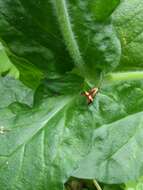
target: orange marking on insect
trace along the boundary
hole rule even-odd
[[[86,91],[82,94],[87,97],[88,103],[89,104],[91,104],[93,102],[94,98],[98,92],[99,90],[99,88],[94,88],[89,91]]]

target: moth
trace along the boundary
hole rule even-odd
[[[88,104],[91,104],[93,102],[94,98],[98,92],[99,90],[99,88],[94,88],[88,91],[85,91],[82,95],[86,96],[88,101]]]

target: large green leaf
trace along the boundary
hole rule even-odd
[[[82,162],[79,168],[76,173],[76,177],[87,178],[97,178],[99,181],[113,184],[116,183],[121,183],[132,180],[136,179],[143,174],[142,168],[143,162],[142,163],[143,155],[142,149],[143,145],[142,137],[143,133],[143,126],[142,122],[143,112],[142,112],[126,117],[113,123],[102,126],[99,130],[96,130],[93,140],[93,146],[90,152],[86,158]]]
[[[126,167],[124,171],[122,167],[116,166],[116,172],[112,172],[108,173],[108,182],[114,179],[126,180],[126,178],[130,179],[139,175],[142,167],[140,161],[142,157],[141,145],[142,141],[141,135],[142,135],[141,121],[143,101],[142,83],[135,82],[103,87],[94,100],[94,104],[88,105],[85,97],[79,93],[73,94],[48,96],[43,99],[40,97],[39,103],[30,108],[31,102],[26,102],[22,100],[26,99],[33,96],[25,96],[25,91],[18,86],[16,81],[5,78],[0,80],[3,85],[0,86],[1,101],[6,103],[0,109],[0,140],[0,181],[1,189],[13,190],[17,189],[22,190],[37,190],[41,189],[56,190],[63,189],[64,184],[72,174],[75,169],[79,167],[80,162],[90,151],[94,152],[99,145],[95,158],[90,160],[90,164],[94,163],[91,169],[98,172],[95,175],[90,177],[97,177],[98,180],[101,175],[107,175],[106,170],[102,170],[100,163],[105,159],[105,165],[109,167],[111,172],[112,168],[106,158],[116,149],[124,144],[123,148],[130,148],[131,152],[127,149],[128,153],[121,149],[117,154],[121,164]],[[86,176],[86,171],[89,171],[89,165],[85,162],[86,169],[80,173],[80,177],[89,177],[91,170]],[[2,92],[6,93],[9,98],[14,93],[17,98],[17,103],[14,96],[8,103],[3,95],[2,97]],[[15,88],[6,87],[7,79]],[[133,153],[139,161],[130,158]],[[94,167],[98,159],[98,170]],[[138,104],[134,105],[137,99],[141,99]],[[125,172],[128,165],[128,173]],[[134,173],[131,171],[134,165]],[[113,94],[114,89],[118,90]],[[21,101],[20,97],[24,97]],[[128,104],[126,99],[129,99]],[[107,179],[102,180],[107,182]]]
[[[104,1],[85,1],[79,0],[75,1],[71,0],[67,1],[63,0],[61,1],[55,1],[56,12],[57,12],[59,23],[66,44],[72,56],[80,70],[84,69],[83,70],[85,76],[90,79],[90,78],[95,79],[97,70],[101,70],[110,71],[115,68],[118,64],[120,59],[121,50],[120,43],[117,37],[116,38],[116,33],[112,25],[111,18],[111,14],[113,10],[117,5],[118,1],[110,1],[110,3],[106,5],[106,11],[104,9]],[[98,21],[96,17],[100,17],[104,20]],[[102,11],[96,13],[95,11],[96,9],[101,10],[102,8]],[[106,12],[106,17],[105,17],[104,13]]]
[[[103,70],[108,71],[114,69],[118,64],[120,59],[121,51],[120,43],[117,37],[110,17],[113,11],[119,3],[119,0],[108,0],[108,3],[105,7],[104,1],[83,1],[79,0],[75,1],[71,0],[66,1],[64,0],[58,1],[56,0],[52,1],[48,0],[44,2],[41,0],[32,1],[32,0],[27,1],[23,0],[0,0],[0,35],[9,50],[9,55],[13,62],[21,72],[24,79],[24,83],[27,73],[23,68],[30,69],[29,73],[32,73],[31,67],[36,67],[42,72],[50,77],[61,74],[73,68],[73,63],[74,61],[79,70],[80,74],[92,81],[95,80],[97,72]],[[37,75],[38,80],[37,83],[39,83],[41,76]],[[26,85],[30,81],[26,80]]]
[[[121,4],[120,5],[113,16],[114,22],[115,25],[121,41],[122,47],[122,54],[121,65],[122,63],[121,69],[125,69],[126,67],[132,69],[138,67],[142,67],[143,65],[143,53],[142,55],[143,47],[143,35],[142,31],[143,25],[143,1],[141,0],[133,0],[135,1],[127,0],[122,0]]]
[[[43,1],[35,0],[37,1],[11,0],[13,1],[5,0],[0,0],[0,35],[3,40],[6,44],[9,49],[11,59],[14,55],[18,56],[18,60],[22,57],[22,61],[15,61],[16,66],[22,68],[24,63],[26,67],[36,66],[41,71],[49,76],[52,76],[58,73],[63,73],[68,70],[72,68],[72,62],[71,62],[65,46],[61,36],[53,8],[52,3],[48,0],[43,3]],[[24,76],[25,69],[23,69],[22,71]]]
[[[101,113],[101,118],[107,119],[105,123],[100,124],[100,128],[95,130],[92,140],[92,147],[88,154],[81,162],[79,166],[73,175],[77,177],[83,178],[87,178],[91,179],[95,178],[101,182],[113,184],[116,183],[123,183],[132,180],[136,179],[143,174],[142,165],[143,167],[143,150],[142,152],[143,143],[142,139],[143,133],[143,112],[142,108],[143,100],[143,95],[142,84],[132,83],[125,83],[123,84],[117,85],[109,87],[102,94],[99,98],[103,97],[104,104],[102,106],[102,102],[98,102],[98,97],[96,100],[96,108],[99,104],[98,110],[99,108],[98,114]],[[123,116],[115,120],[109,120],[109,114],[112,119],[116,116],[122,111]],[[115,104],[108,105],[112,103],[106,102],[111,99]],[[117,109],[115,102],[118,102],[119,109]],[[106,94],[103,96],[104,93]]]
[[[64,96],[52,97],[45,99],[39,104],[31,108],[20,103],[22,103],[17,97],[17,102],[11,100],[4,105],[0,110],[0,129],[5,131],[0,133],[0,185],[2,190],[13,190],[17,189],[22,190],[50,189],[55,190],[63,189],[64,184],[70,175],[78,160],[86,154],[89,149],[89,144],[92,134],[92,128],[97,127],[92,125],[92,113],[89,111],[87,103],[84,97],[80,95],[72,96]],[[21,97],[25,96],[25,92],[18,87],[15,80],[15,95],[18,95],[21,91]],[[5,85],[0,86],[0,93],[6,89],[9,97],[13,92],[10,88],[6,88]],[[6,83],[8,79],[3,79],[4,83]],[[7,101],[2,99],[2,102]]]

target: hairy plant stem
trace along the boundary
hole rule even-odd
[[[135,80],[139,80],[143,79],[143,71],[136,71],[132,72],[123,72],[111,73],[106,75],[104,80],[107,82],[115,82],[124,81]]]
[[[80,53],[80,52],[75,36],[73,31],[72,28],[69,15],[67,5],[65,0],[55,0],[54,3],[56,12],[60,27],[61,31],[67,47],[69,52],[75,63],[75,64],[81,72],[84,72],[83,66],[84,62]]]
[[[98,190],[102,190],[102,189],[96,180],[93,180],[93,183],[97,189]]]

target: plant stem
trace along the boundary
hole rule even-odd
[[[84,62],[80,53],[80,51],[76,40],[74,34],[72,30],[71,22],[70,21],[70,17],[69,17],[67,5],[65,0],[55,0],[55,7],[57,16],[61,30],[63,36],[67,47],[69,52],[75,63],[78,68],[83,72],[83,66]]]
[[[93,180],[93,183],[97,189],[98,190],[102,190],[100,186],[96,180]]]
[[[116,82],[121,81],[135,80],[139,80],[143,79],[143,71],[136,71],[132,72],[123,72],[111,73],[107,75],[106,74],[105,81],[109,82],[113,82],[116,81],[114,82],[118,81]]]

